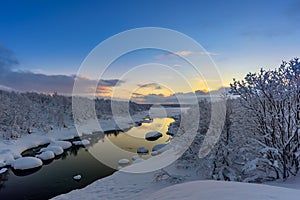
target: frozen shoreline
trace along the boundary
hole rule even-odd
[[[84,130],[84,132],[78,132],[74,126],[67,128],[63,128],[51,130],[49,133],[35,132],[29,135],[25,135],[18,139],[4,140],[2,137],[0,140],[0,168],[5,167],[11,166],[15,160],[22,157],[21,153],[29,149],[37,147],[43,145],[49,144],[53,142],[58,141],[70,140],[83,135],[87,135],[92,134],[97,131],[106,131],[113,130],[117,127],[113,119],[109,119],[107,120],[100,120],[102,130],[99,130],[99,125],[95,124],[93,120],[89,120],[82,122],[78,129],[80,130]],[[118,117],[118,126],[123,129],[129,129],[133,127],[136,122],[141,122],[148,114],[148,112],[144,111],[133,115],[131,119],[124,117]]]

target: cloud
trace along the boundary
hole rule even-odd
[[[172,95],[166,96],[162,94],[155,94],[141,95],[143,94],[136,95],[132,95],[132,99],[130,100],[137,102],[137,103],[152,104],[180,104],[178,103],[187,104],[192,104],[196,102],[196,100],[205,99],[209,99],[213,97],[220,97],[223,93],[228,91],[228,88],[219,88],[221,89],[211,91],[209,92],[198,90],[194,92],[182,93],[176,93]]]
[[[174,52],[161,54],[156,57],[159,59],[167,57],[180,56],[198,55],[208,55],[212,56],[219,55],[219,54],[211,52],[203,51],[177,51],[179,52]]]
[[[156,83],[149,83],[147,84],[138,84],[138,87],[143,88],[149,88],[155,90],[159,90],[163,88],[158,84]]]
[[[0,44],[0,70],[3,69],[10,69],[15,66],[19,64],[18,60],[13,56],[13,52],[5,48]]]
[[[181,67],[183,65],[179,64],[174,64],[173,67]]]
[[[2,89],[7,88],[11,90],[15,90],[23,92],[27,91],[31,91],[47,93],[51,93],[56,92],[62,94],[66,94],[70,95],[73,90],[74,81],[79,79],[81,86],[85,88],[86,93],[92,93],[96,90],[100,94],[106,94],[110,91],[112,87],[118,86],[124,82],[117,79],[100,80],[99,83],[95,80],[91,79],[87,77],[79,77],[64,75],[48,75],[40,73],[34,73],[29,71],[13,70],[13,69],[19,62],[13,57],[11,52],[0,45],[0,84]],[[98,84],[97,88],[93,87]]]

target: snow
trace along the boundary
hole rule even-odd
[[[69,149],[72,145],[72,143],[67,141],[55,141],[53,142],[52,142],[48,145],[51,146],[59,146],[65,150],[65,149]]]
[[[39,159],[34,157],[22,157],[17,159],[13,162],[12,167],[17,170],[23,170],[36,168],[42,166],[43,162]]]
[[[7,168],[3,168],[1,169],[0,170],[0,174],[1,174],[5,173],[8,169]]]
[[[131,162],[127,159],[120,159],[118,162],[118,164],[122,165],[126,165],[130,163]]]
[[[229,182],[205,180],[187,181],[179,184],[169,183],[153,182],[154,173],[135,174],[126,173],[119,171],[110,176],[102,179],[101,179],[82,189],[74,190],[69,193],[58,196],[52,199],[58,200],[77,199],[97,199],[108,200],[112,199],[117,200],[142,199],[152,200],[156,199],[163,200],[196,200],[200,199],[219,200],[219,199],[226,200],[251,200],[255,199],[264,200],[275,200],[298,199],[300,194],[300,190],[296,190],[288,188],[278,187],[260,184],[255,184],[236,182]],[[300,177],[297,183],[300,183]]]
[[[49,160],[54,158],[55,156],[55,154],[51,151],[47,150],[49,151],[45,151],[38,155],[36,155],[36,157],[42,160]]]
[[[134,160],[132,161],[139,159],[140,158],[139,155],[134,155],[134,157],[133,155],[131,159]]]
[[[139,158],[135,160],[134,159],[133,164],[139,163],[144,161],[144,159],[140,158]]]
[[[89,145],[90,143],[90,141],[86,139],[82,139],[84,140],[76,141],[71,142],[75,145],[82,146]]]
[[[150,140],[148,141],[153,141],[158,139],[158,138],[162,137],[162,134],[160,132],[154,131],[152,132],[148,132],[145,137],[145,139]]]
[[[155,145],[152,149],[152,151],[157,151],[161,149],[167,145],[168,144],[157,144],[159,145]]]
[[[255,199],[264,200],[279,200],[294,199],[298,199],[300,194],[300,190],[296,190],[277,187],[264,185],[243,183],[233,182],[211,181],[194,181],[176,185],[169,187],[165,188],[150,195],[144,199],[151,200],[180,200],[185,199],[194,200],[203,199],[220,200],[218,199],[227,200],[251,200]]]
[[[72,178],[75,180],[81,180],[82,176],[80,175],[76,175]]]
[[[143,153],[141,154],[146,153],[147,153],[150,151],[145,147],[140,147],[137,149],[137,153]]]
[[[0,163],[0,168],[4,167],[5,165],[5,163],[1,162]]]
[[[107,116],[108,119],[99,120],[101,124],[101,130],[98,129],[99,122],[96,123],[92,120],[87,119],[87,120],[81,122],[76,129],[75,126],[70,126],[67,128],[54,128],[46,133],[41,130],[35,130],[33,133],[29,134],[22,135],[22,137],[12,140],[7,140],[0,137],[0,167],[9,166],[17,159],[22,157],[21,153],[29,149],[39,147],[37,146],[49,144],[48,147],[43,149],[43,151],[53,151],[55,155],[59,155],[64,152],[60,150],[66,149],[69,145],[70,146],[69,142],[63,140],[70,140],[76,137],[80,137],[84,134],[92,134],[96,131],[106,131],[114,129],[116,125],[114,119],[112,119],[112,116]],[[131,128],[134,124],[135,121],[141,121],[147,114],[147,112],[143,111],[132,116],[132,119],[128,119],[127,117],[118,117],[118,123],[120,122],[121,128]],[[55,146],[55,151],[51,146]],[[88,143],[84,140],[85,145]]]
[[[60,146],[48,145],[50,146],[45,147],[47,148],[42,148],[40,151],[40,152],[51,151],[57,156],[63,154],[64,151],[62,147]]]

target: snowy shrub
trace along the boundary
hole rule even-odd
[[[298,59],[293,59],[288,63],[284,61],[279,68],[274,70],[268,70],[261,69],[259,73],[250,73],[241,81],[235,81],[231,85],[231,93],[238,96],[240,101],[241,106],[245,109],[245,113],[250,113],[252,121],[248,124],[252,124],[251,133],[241,136],[247,138],[255,148],[257,156],[248,162],[255,162],[257,167],[262,171],[266,173],[274,174],[274,178],[279,179],[285,179],[291,175],[296,175],[300,169],[299,162],[300,158],[298,153],[300,149],[299,141],[300,133],[299,131],[300,127],[300,64]],[[240,128],[244,128],[242,123]]]
[[[56,128],[67,128],[73,125],[72,97],[63,96],[56,93],[52,95],[48,94],[40,94],[31,92],[29,93],[22,93],[2,91],[0,89],[0,132],[4,139],[15,139],[24,134],[30,134],[36,131],[40,131],[47,133]],[[96,112],[99,118],[111,117],[111,100],[97,99],[95,101],[95,106]],[[141,105],[131,102],[129,104],[130,112],[133,114],[139,111],[149,109],[150,105]],[[86,120],[92,117],[90,114],[92,112],[86,112],[79,118]],[[81,98],[82,103],[88,104],[95,100],[85,98]],[[74,111],[76,113],[76,107]]]

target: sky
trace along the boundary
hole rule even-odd
[[[157,0],[149,1],[137,1],[56,0],[9,0],[1,1],[0,12],[0,60],[0,88],[8,88],[19,91],[58,92],[64,94],[71,93],[75,77],[82,63],[90,52],[101,42],[121,32],[136,28],[149,27],[159,27],[171,29],[182,33],[192,38],[202,45],[207,54],[203,55],[190,49],[183,49],[176,55],[199,56],[210,56],[221,75],[222,83],[209,83],[210,88],[203,82],[208,81],[195,76],[191,66],[176,56],[163,56],[169,54],[160,50],[143,50],[139,52],[133,52],[116,60],[107,70],[97,91],[99,96],[110,96],[114,88],[124,87],[117,97],[122,98],[129,93],[149,98],[170,96],[174,93],[188,93],[197,90],[216,90],[221,87],[228,87],[233,78],[242,79],[246,73],[258,71],[259,67],[272,68],[279,66],[282,60],[289,60],[300,55],[300,26],[298,26],[300,19],[300,1],[294,0],[250,0],[241,1],[237,0],[219,1],[211,0],[161,1]],[[148,63],[160,63],[178,71],[188,80],[190,88],[184,88],[182,83],[168,75],[169,71],[160,70],[147,65],[144,70],[134,73],[130,76],[127,72],[135,66]],[[78,77],[87,85],[96,81],[94,77]],[[148,77],[156,77],[156,82],[164,82],[165,86],[154,87],[153,80]],[[104,59],[106,55],[100,55],[98,60]],[[86,92],[91,94],[95,88],[90,87],[91,91]],[[117,82],[122,75],[124,80]]]

